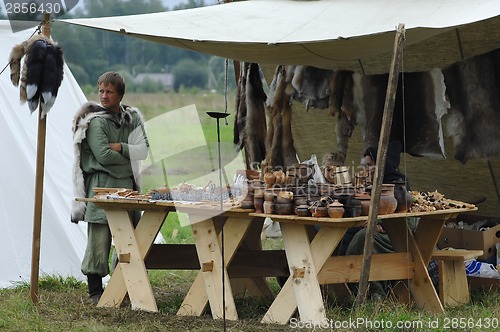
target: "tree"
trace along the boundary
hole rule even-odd
[[[179,61],[175,67],[174,66],[173,73],[175,78],[174,83],[174,88],[177,92],[181,85],[187,88],[196,87],[202,88],[206,88],[208,74],[206,65],[202,65],[196,62],[191,59],[184,59]]]

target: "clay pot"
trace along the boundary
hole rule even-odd
[[[286,174],[281,170],[277,170],[279,171],[274,171],[273,173],[275,177],[275,184],[284,184],[286,180]]]
[[[270,201],[264,201],[263,204],[263,212],[267,214],[274,214],[275,212],[275,206],[274,202]]]
[[[345,211],[343,206],[344,205],[337,201],[334,201],[334,202],[328,205],[328,214],[330,218],[342,218],[344,214]]]
[[[262,199],[264,198],[265,188],[261,187],[258,187],[254,189],[254,197],[257,198],[262,198]]]
[[[395,197],[394,196],[394,186],[392,183],[391,185],[387,184],[383,184],[380,198],[379,209],[379,215],[387,214],[391,214],[395,212],[398,203]]]
[[[294,196],[294,202],[295,206],[307,205],[307,197],[305,196]]]
[[[310,213],[309,206],[307,205],[297,205],[295,209],[295,214],[302,217],[307,217],[311,216],[311,211]]]
[[[355,198],[359,200],[361,204],[361,216],[366,216],[369,214],[369,210],[371,202],[371,196],[367,194],[360,194],[355,196]]]
[[[253,194],[252,196],[248,196],[244,199],[242,200],[240,204],[242,209],[254,209],[254,201]]]
[[[263,179],[266,184],[267,189],[268,188],[271,188],[275,183],[276,182],[276,178],[274,174],[270,172],[266,172],[268,173],[265,173]]]
[[[280,215],[290,215],[294,213],[293,208],[293,204],[291,203],[283,204],[277,203],[273,206],[275,206],[276,213]]]
[[[246,179],[251,180],[258,180],[260,177],[260,172],[256,170],[237,170],[236,173],[237,174],[244,176]]]
[[[328,215],[328,208],[325,206],[310,206],[309,209],[313,217],[327,217]]]
[[[293,199],[293,192],[289,191],[282,191],[278,193],[278,198],[283,198],[291,200]]]

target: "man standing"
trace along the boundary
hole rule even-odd
[[[140,180],[138,162],[146,158],[148,154],[148,142],[144,127],[142,116],[137,109],[121,104],[125,91],[125,82],[122,76],[115,72],[105,72],[98,80],[98,91],[100,104],[89,102],[83,105],[74,117],[73,128],[75,152],[74,174],[73,178],[76,197],[94,197],[93,188],[99,187],[112,188],[127,188],[140,191]],[[83,274],[87,276],[89,296],[94,303],[98,302],[103,291],[101,278],[109,274],[109,257],[111,245],[111,235],[104,210],[96,207],[94,203],[74,202],[71,221],[77,223],[81,220],[87,222],[87,231],[88,241],[81,269]],[[137,213],[130,216],[135,225],[139,217]]]

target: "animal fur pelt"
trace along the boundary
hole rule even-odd
[[[333,73],[333,71],[331,70],[320,69],[312,66],[298,66],[294,68],[291,84],[296,91],[294,95],[294,99],[301,102],[305,102],[306,110],[310,107],[324,109],[328,107],[330,88],[329,88]]]
[[[391,128],[390,140],[396,140],[405,143],[406,151],[412,155],[416,156],[445,157],[441,120],[442,116],[446,113],[449,106],[444,95],[445,91],[443,76],[440,70],[436,69],[430,72],[406,73],[400,76]],[[335,107],[341,106],[341,114],[346,114],[347,118],[339,117],[339,124],[355,115],[355,121],[344,125],[343,130],[356,122],[361,126],[365,147],[378,145],[387,87],[388,75],[363,75],[355,73],[351,73],[349,78],[338,79],[337,84],[343,85],[334,87],[334,91],[342,91],[336,93]],[[339,140],[339,152],[342,152],[342,146]],[[337,133],[343,134],[338,128]],[[405,88],[403,97],[403,83]]]
[[[455,150],[455,159],[465,164],[469,159],[478,158],[488,158],[500,154],[500,139],[498,133],[500,126],[500,48],[491,52],[464,60],[443,69],[446,90],[451,106],[451,110],[447,120],[447,132],[453,139]]]
[[[81,151],[81,143],[86,137],[86,131],[91,120],[96,117],[106,117],[121,125],[131,123],[133,118],[132,113],[137,113],[141,118],[144,124],[144,120],[142,114],[138,109],[125,105],[121,105],[121,111],[118,115],[109,113],[105,108],[94,102],[87,102],[81,106],[74,116],[72,127],[73,133],[73,137],[74,153],[75,157],[73,167],[73,188],[75,197],[87,197],[85,188],[83,172],[80,165]],[[86,206],[85,202],[78,201],[74,201],[72,206],[71,217],[71,222],[75,223],[84,220]],[[134,172],[135,190],[140,190],[141,184],[141,177],[138,172]],[[138,161],[131,160],[133,170],[139,170]]]
[[[61,48],[53,41],[49,37],[39,34],[13,47],[9,57],[9,61],[11,72],[11,82],[17,87],[20,80],[20,99],[21,103],[28,102],[28,106],[31,112],[34,112],[40,103],[42,119],[47,114],[53,105],[57,96],[57,93],[63,79],[64,62]],[[24,62],[21,74],[21,60],[24,56]]]
[[[246,98],[246,84],[248,67],[248,63],[240,62],[240,75],[238,80],[236,98],[236,108],[233,131],[233,142],[237,149],[238,152],[243,149],[245,144],[245,140],[246,132],[245,130],[247,113]]]
[[[291,126],[292,116],[290,87],[289,83],[291,77],[288,73],[287,69],[292,69],[284,66],[278,66],[275,73],[271,86],[273,90],[272,99],[267,102],[270,119],[269,129],[267,133],[266,144],[268,148],[266,158],[273,167],[281,167],[285,168],[297,162],[296,151],[294,147]]]
[[[247,161],[252,169],[256,169],[265,158],[266,154],[265,140],[266,134],[266,126],[265,105],[267,96],[263,89],[259,66],[258,64],[250,63],[247,72],[246,87],[245,91],[246,111],[247,114],[245,128],[245,149],[247,156]]]

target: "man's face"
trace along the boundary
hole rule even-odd
[[[100,83],[98,87],[99,98],[102,105],[104,107],[111,110],[118,110],[118,107],[121,101],[123,96],[118,93],[116,87],[111,84]]]

